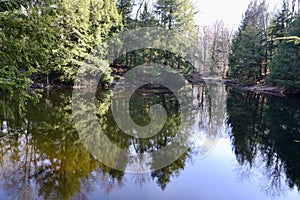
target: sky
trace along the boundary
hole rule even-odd
[[[240,24],[242,17],[246,10],[251,0],[194,0],[194,2],[197,8],[198,13],[195,20],[197,25],[204,26],[212,25],[216,20],[222,20],[225,24],[226,25],[235,29],[237,29]],[[282,0],[268,0],[267,2],[269,5],[269,9],[273,11],[275,7],[281,8],[280,7]]]

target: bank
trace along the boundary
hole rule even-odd
[[[263,83],[254,85],[248,85],[240,84],[234,81],[227,79],[223,79],[223,81],[222,81],[226,86],[234,88],[239,90],[256,92],[259,93],[270,95],[282,97],[289,97],[300,98],[300,89],[288,90],[286,88],[272,85],[267,84]]]

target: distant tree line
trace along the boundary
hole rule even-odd
[[[226,76],[226,72],[228,69],[228,56],[230,51],[230,47],[232,35],[232,30],[228,27],[221,21],[217,21],[212,24],[212,26],[208,26],[198,27],[199,37],[198,45],[199,45],[201,57],[200,61],[197,66],[199,71],[202,73],[209,73],[209,75],[224,77]]]
[[[241,84],[251,85],[258,84],[265,84],[283,87],[287,92],[296,93],[300,91],[300,69],[299,44],[300,28],[299,3],[294,0],[290,2],[287,0],[283,0],[281,9],[274,13],[269,13],[267,7],[266,1],[261,1],[255,0],[249,4],[239,28],[232,40],[231,51],[229,57],[229,70],[227,73],[228,77]]]

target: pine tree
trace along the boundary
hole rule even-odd
[[[117,3],[117,7],[120,14],[122,18],[122,24],[125,28],[125,29],[129,27],[133,20],[132,20],[131,16],[134,4],[134,0],[118,0]]]
[[[145,2],[144,6],[143,7],[143,11],[140,16],[140,23],[139,23],[141,27],[147,27],[156,26],[158,24],[156,18],[155,20],[155,16],[151,13],[149,9],[148,2]]]
[[[267,52],[268,45],[267,38],[268,36],[266,32],[267,30],[267,11],[265,1],[258,3],[258,0],[250,3],[243,19],[242,23],[234,37],[232,41],[232,45],[231,52],[229,56],[229,69],[228,76],[233,79],[241,83],[245,83],[251,85],[263,79],[263,71],[267,72],[266,71],[267,57],[268,57]]]
[[[156,4],[155,5],[155,11],[158,16],[158,20],[161,26],[162,26],[169,29],[170,30],[174,30],[174,29],[182,31],[190,32],[194,32],[194,19],[195,13],[196,15],[195,9],[191,1],[177,0],[158,0]]]
[[[277,39],[283,37],[286,35],[289,26],[293,19],[293,15],[289,8],[289,6],[288,2],[284,0],[282,6],[281,10],[277,11],[277,12],[273,18],[274,18],[271,22],[269,28],[269,59],[272,60],[277,50],[278,46],[278,44],[282,41]]]
[[[95,0],[64,0],[60,1],[46,0],[35,1],[31,0],[23,1],[13,1],[0,2],[0,67],[0,90],[10,91],[11,92],[28,89],[32,83],[32,79],[42,79],[49,83],[49,78],[72,82],[81,63],[91,51],[95,47],[101,44],[105,38],[109,37],[121,23],[121,18],[117,9],[117,2],[114,0],[105,0],[101,1]],[[101,66],[107,68],[109,66]]]
[[[300,17],[298,16],[291,24],[285,37],[281,38],[282,42],[278,45],[278,49],[276,54],[273,59],[271,65],[271,71],[270,82],[276,85],[284,87],[289,92],[296,92],[300,90],[300,60],[299,56],[300,48],[299,40],[300,34]]]

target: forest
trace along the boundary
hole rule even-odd
[[[221,199],[264,199],[269,198],[298,199],[300,188],[300,105],[299,101],[300,87],[300,0],[283,0],[276,10],[270,10],[267,0],[252,0],[245,11],[236,30],[220,19],[208,26],[196,24],[198,11],[193,0],[0,0],[0,199],[131,199]],[[96,57],[115,36],[134,30],[143,30],[148,27],[175,33],[179,41],[168,40],[160,41],[161,47],[173,46],[167,50],[163,48],[147,48],[130,51],[130,45],[136,45],[121,39],[111,46],[108,63]],[[126,84],[120,86],[120,91],[114,90],[129,71],[145,63],[155,63],[168,66],[184,75],[187,80],[172,79],[154,67],[145,72],[174,85],[185,85],[177,92],[162,84],[145,84],[134,91],[128,101],[125,93],[129,93]],[[152,123],[153,105],[160,105],[166,112],[165,123],[157,134],[147,138],[129,134],[120,127],[117,120],[127,123],[129,118],[143,128]],[[83,82],[78,85],[77,78],[83,64],[89,64],[87,70],[99,68],[105,73],[95,87]],[[174,143],[185,147],[181,154],[178,147],[174,152],[164,149]],[[142,37],[135,43],[152,40],[150,33],[141,31]],[[106,148],[101,138],[108,138],[118,149]],[[178,155],[171,163],[160,164],[174,154]],[[132,74],[129,85],[140,78],[138,73]],[[266,93],[248,88],[273,88]],[[133,171],[127,170],[146,166],[149,171]],[[187,103],[178,99],[178,92],[184,96]],[[106,163],[97,156],[102,156],[111,162]],[[190,49],[182,53],[177,49]],[[133,132],[139,130],[130,126]],[[153,152],[161,159],[155,159]],[[183,109],[188,110],[184,116]],[[80,133],[82,129],[88,131]]]
[[[124,31],[141,27],[160,27],[170,30],[175,30],[183,35],[189,33],[198,38],[197,46],[200,53],[198,64],[193,63],[197,71],[229,79],[241,85],[247,85],[264,84],[277,86],[282,88],[286,91],[295,94],[299,92],[300,76],[299,42],[300,31],[299,2],[295,0],[283,0],[282,7],[278,10],[270,12],[266,1],[252,1],[247,8],[237,31],[232,30],[221,21],[217,21],[209,27],[202,27],[195,24],[194,19],[197,12],[192,2],[180,0],[160,0],[156,2],[141,0],[105,0],[101,1],[93,0],[79,0],[75,1],[67,0],[60,1],[46,0],[28,0],[24,1],[14,0],[5,0],[0,2],[0,53],[1,57],[0,80],[0,90],[13,94],[18,94],[31,88],[41,88],[58,85],[67,85],[72,86],[80,64],[95,46],[101,45],[108,37]],[[138,56],[127,55],[122,65],[123,68],[129,68],[137,64]],[[156,51],[166,60],[170,55]],[[112,69],[112,65],[103,67]],[[102,81],[111,82],[111,78]],[[24,96],[28,96],[25,92]]]
[[[231,51],[229,55],[229,69],[227,73],[228,77],[233,79],[239,83],[247,85],[263,84],[279,86],[283,88],[285,92],[292,94],[299,93],[300,84],[299,41],[300,27],[299,6],[299,1],[283,1],[281,9],[273,13],[268,12],[266,1],[254,1],[249,5],[238,30],[233,36],[231,44]]]
[[[158,1],[150,8],[150,4],[146,1],[122,0],[105,0],[101,1],[95,0],[80,0],[76,1],[70,0],[57,1],[51,0],[28,0],[24,1],[14,0],[6,0],[0,2],[0,82],[0,90],[8,93],[13,96],[17,94],[18,98],[25,99],[29,97],[28,91],[33,91],[32,89],[61,85],[70,86],[74,85],[74,79],[81,63],[83,62],[85,58],[95,47],[100,46],[107,38],[123,31],[139,27],[152,26],[157,26],[172,30],[174,29],[179,30],[183,33],[194,31],[193,19],[195,12],[191,3],[180,0],[164,1]],[[121,67],[125,68],[135,64],[138,59],[135,55],[129,62],[126,54],[126,63]],[[109,72],[106,79],[100,81],[110,83],[111,79]],[[100,66],[107,69],[111,72],[111,66]]]

